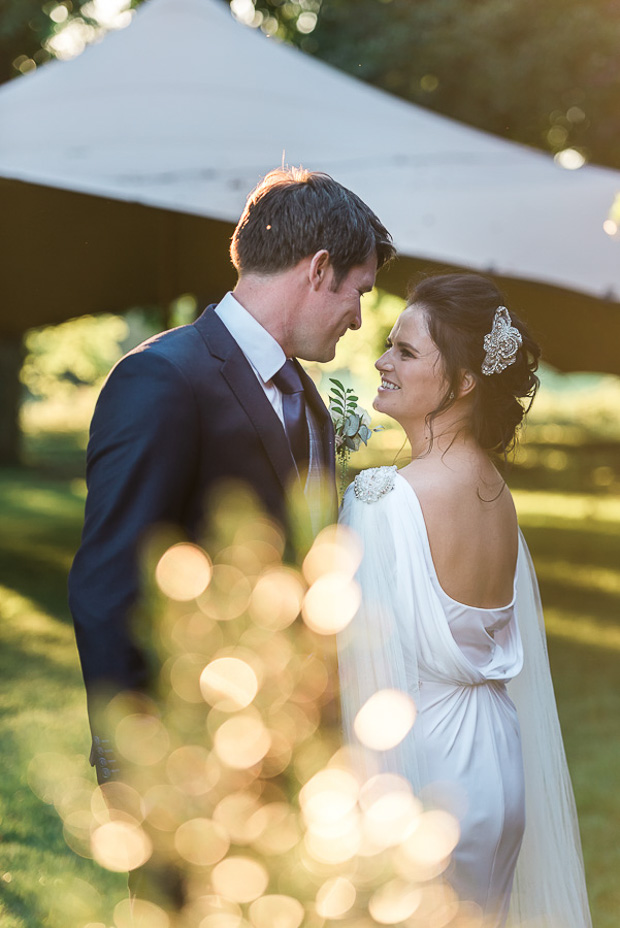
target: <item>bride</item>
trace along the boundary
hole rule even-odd
[[[494,283],[475,274],[434,276],[418,284],[388,338],[386,351],[375,364],[382,378],[373,406],[402,425],[412,448],[412,460],[405,468],[378,467],[361,472],[345,495],[341,519],[361,537],[365,553],[358,575],[363,605],[338,642],[344,724],[348,739],[355,743],[354,721],[357,711],[376,689],[391,688],[408,692],[419,713],[410,735],[396,748],[369,760],[406,777],[416,791],[427,797],[448,785],[461,833],[447,876],[460,898],[477,903],[491,927],[532,925],[538,928],[589,928],[591,923],[584,880],[576,814],[551,683],[537,582],[508,488],[492,461],[506,454],[539,384],[535,372],[540,351],[525,327],[506,307]]]

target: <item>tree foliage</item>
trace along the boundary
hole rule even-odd
[[[413,102],[504,137],[555,152],[573,146],[590,160],[620,168],[620,0],[441,0],[229,0],[233,15],[245,24],[298,47],[362,79]],[[0,0],[0,80],[31,69],[53,54],[58,35],[71,24],[95,34],[102,28],[98,10],[104,0],[50,0]],[[105,0],[125,10],[138,6],[141,0]]]
[[[264,0],[253,0],[258,15],[251,24],[294,44],[337,67],[405,99],[500,136],[555,152],[573,146],[590,160],[620,168],[620,0],[484,0],[320,0]],[[316,27],[308,34],[296,27],[310,3],[317,16]],[[232,0],[231,6],[246,10],[251,0]]]
[[[404,98],[493,133],[555,152],[569,146],[579,148],[591,160],[620,167],[620,0],[502,0],[356,0],[354,16],[350,0],[324,0],[313,38],[317,45],[316,53],[332,64]]]
[[[106,29],[125,24],[129,21],[130,11],[139,5],[143,0],[0,0],[0,83],[29,72],[54,57],[67,58],[82,50],[85,45],[99,37]]]
[[[123,316],[110,314],[85,315],[54,325],[31,329],[27,332],[24,342],[26,354],[20,377],[30,396],[39,399],[65,399],[70,402],[76,398],[75,390],[84,386],[100,388],[111,367],[128,351],[160,330],[161,326],[148,310],[132,309]]]
[[[25,339],[27,354],[21,373],[21,379],[32,396],[43,399],[56,398],[60,396],[71,397],[76,386],[85,385],[100,386],[112,366],[122,355],[121,346],[128,334],[128,327],[123,317],[104,314],[97,317],[84,316],[58,325],[29,330]]]

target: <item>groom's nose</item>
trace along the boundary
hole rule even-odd
[[[355,331],[361,328],[362,323],[361,308],[362,307],[358,307],[355,318],[354,318],[349,325],[349,328]]]

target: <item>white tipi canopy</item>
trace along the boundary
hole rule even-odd
[[[620,185],[620,173],[592,166],[569,172],[556,164],[550,156],[492,137],[385,94],[236,22],[223,0],[148,0],[139,10],[131,27],[109,35],[71,62],[54,62],[0,89],[0,177],[13,179],[235,222],[246,195],[262,174],[283,161],[329,172],[364,198],[390,229],[402,254],[545,282],[597,296],[620,294],[620,244],[604,233],[603,224]]]
[[[532,324],[548,362],[562,369],[620,372],[620,244],[602,228],[620,185],[620,173],[591,166],[565,171],[550,156],[482,133],[387,95],[234,21],[226,0],[146,0],[128,28],[110,34],[72,61],[51,63],[0,88],[0,210],[7,233],[2,249],[4,265],[0,280],[0,343],[11,344],[16,359],[23,330],[87,313],[122,312],[132,306],[168,306],[180,293],[195,293],[200,305],[218,300],[236,281],[228,256],[229,239],[248,192],[267,171],[283,162],[328,172],[362,196],[391,231],[402,258],[379,277],[379,286],[402,295],[407,279],[419,268],[461,267],[484,271],[497,279],[510,306]]]

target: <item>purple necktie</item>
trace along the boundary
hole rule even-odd
[[[282,394],[285,428],[291,450],[296,462],[301,466],[306,465],[309,459],[309,442],[305,403],[304,390],[299,373],[293,360],[288,359],[277,373],[272,378],[273,382]]]

